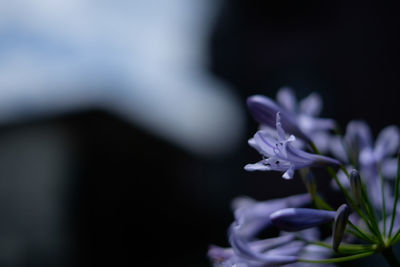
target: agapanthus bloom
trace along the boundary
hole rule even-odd
[[[302,101],[296,115],[296,100],[290,90],[284,89],[279,91],[277,98],[281,106],[267,97],[253,96],[248,99],[248,105],[251,113],[261,124],[260,129],[248,143],[264,157],[260,162],[244,166],[247,171],[281,171],[284,178],[292,178],[295,170],[302,169],[299,173],[309,195],[301,195],[275,200],[259,202],[246,198],[238,198],[233,202],[235,220],[229,229],[230,248],[210,247],[209,256],[213,261],[215,266],[243,266],[252,267],[287,265],[299,267],[303,264],[328,264],[348,261],[370,256],[380,252],[391,266],[400,266],[400,263],[392,250],[393,246],[400,241],[400,208],[398,204],[400,196],[400,133],[396,126],[388,126],[380,132],[374,144],[369,125],[360,121],[352,121],[348,124],[345,136],[341,136],[325,138],[331,148],[332,154],[344,164],[335,159],[320,155],[320,151],[313,141],[317,132],[324,133],[333,128],[333,121],[313,118],[321,108],[320,98],[313,94]],[[321,180],[312,174],[314,166],[324,166],[338,189],[342,191],[345,202],[335,212],[331,205],[318,191]],[[263,239],[258,238],[263,229],[280,229],[278,237]],[[326,229],[325,223],[332,223],[331,234],[323,240],[318,241],[320,229]],[[297,144],[296,136],[307,142],[316,154],[305,152],[306,146]],[[340,168],[337,173],[330,165],[336,165]],[[304,204],[311,204],[315,207],[305,209]],[[392,155],[397,153],[397,160]]]
[[[258,233],[273,226],[269,217],[275,210],[291,207],[299,207],[310,203],[310,196],[305,194],[284,198],[260,202],[247,198],[238,198],[234,200],[232,204],[234,209],[235,219],[229,230],[229,240],[232,248],[223,248],[216,246],[211,246],[208,254],[215,266],[234,266],[234,264],[242,264],[249,267],[262,266],[274,266],[292,263],[297,261],[298,255],[305,246],[305,243],[301,241],[295,241],[295,235],[291,234],[282,235],[274,238],[261,239],[257,239]]]
[[[255,120],[259,122],[261,126],[265,126],[274,128],[275,119],[275,115],[277,112],[281,112],[283,122],[282,124],[285,131],[307,141],[311,140],[318,144],[322,150],[328,142],[327,131],[334,129],[336,123],[331,119],[316,118],[321,113],[322,105],[322,101],[320,97],[317,93],[312,93],[297,104],[296,98],[293,92],[290,88],[284,87],[279,90],[277,94],[277,103],[268,97],[260,95],[255,95],[248,98],[247,103],[250,112],[253,116]]]
[[[374,144],[370,128],[364,121],[351,121],[346,128],[346,133],[343,138],[337,137],[331,145],[333,154],[344,162],[352,163],[357,166],[348,165],[347,169],[350,170],[355,167],[359,166],[362,176],[371,195],[372,201],[376,208],[382,208],[382,200],[381,196],[382,190],[382,185],[380,181],[380,175],[389,179],[393,179],[396,177],[397,165],[397,159],[391,156],[399,150],[400,136],[398,128],[392,125],[385,128],[380,132]],[[349,181],[344,172],[339,170],[338,177],[343,185],[349,187]],[[387,193],[385,197],[388,203],[387,209],[391,208],[390,194],[389,186],[387,185],[383,188]]]
[[[328,157],[306,152],[298,148],[292,144],[296,139],[294,135],[288,136],[282,127],[280,111],[276,115],[276,134],[274,135],[269,131],[259,130],[248,143],[254,148],[263,156],[262,160],[254,164],[247,164],[244,169],[248,171],[253,171],[257,170],[262,171],[279,171],[284,172],[282,177],[286,179],[292,178],[295,170],[308,167],[312,167],[331,164],[341,164],[336,160]]]

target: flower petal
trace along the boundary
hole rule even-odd
[[[382,174],[385,178],[392,179],[394,180],[397,176],[397,170],[398,166],[397,158],[388,158],[384,160],[383,160],[381,164],[381,170]]]
[[[379,134],[376,141],[375,145],[374,154],[377,160],[378,161],[382,160],[385,156],[391,155],[397,152],[398,152],[399,148],[400,136],[399,129],[395,126],[388,126],[383,129]]]
[[[248,108],[254,119],[261,124],[274,128],[276,123],[276,115],[279,111],[282,119],[282,126],[286,133],[294,135],[307,141],[310,139],[299,127],[297,123],[297,118],[296,114],[290,112],[284,109],[277,105],[274,101],[267,97],[259,95],[255,95],[248,98],[247,101]]]
[[[300,114],[298,117],[298,124],[300,128],[301,129],[307,134],[311,134],[316,131],[325,131],[334,129],[336,125],[335,121],[332,119],[321,118],[317,118],[306,115]]]
[[[302,100],[301,99],[300,106],[300,112],[307,115],[311,116],[315,116],[319,115],[322,109],[322,100],[319,94],[315,93],[311,93],[311,94]]]
[[[321,153],[327,153],[330,149],[330,141],[332,137],[332,136],[325,131],[317,131],[310,134],[312,140]]]
[[[365,122],[361,121],[351,121],[347,126],[346,131],[345,140],[349,147],[352,151],[354,153],[358,153],[364,149],[367,148],[371,148],[372,146],[372,140],[371,131],[369,127]]]
[[[295,112],[296,108],[296,98],[294,93],[292,89],[288,87],[282,87],[278,92],[276,98],[280,105],[289,111],[294,112]]]
[[[282,175],[283,178],[288,179],[292,179],[294,175],[294,165],[291,165],[289,169]]]
[[[268,250],[266,254],[269,255],[295,255],[299,254],[304,247],[305,247],[305,243],[301,241],[293,241],[289,243],[288,242],[284,245],[276,248],[274,249]]]
[[[277,210],[289,207],[299,207],[304,206],[310,203],[311,199],[309,194],[301,194],[284,198],[268,200],[266,201],[256,201],[250,198],[246,197],[241,197],[237,198],[232,201],[232,208],[234,209],[234,213],[239,232],[242,236],[246,236],[248,238],[252,238],[262,229],[269,226],[271,223],[269,218],[270,214]]]
[[[253,164],[249,164],[245,165],[244,169],[247,171],[267,171],[271,170],[271,167],[267,165],[264,164],[263,161],[259,161],[259,162]]]
[[[249,259],[249,260],[258,261],[264,264],[261,266],[271,266],[282,265],[296,262],[298,259],[298,257],[293,255],[267,255],[263,253],[258,252],[251,248],[251,243],[246,241],[241,238],[241,236],[236,234],[235,225],[230,228],[229,240],[232,247],[235,253],[241,257]]]
[[[347,162],[349,161],[347,153],[343,143],[344,141],[341,137],[337,136],[332,136],[329,143],[329,149],[334,156],[343,162]]]

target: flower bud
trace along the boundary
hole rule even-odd
[[[288,208],[279,210],[271,214],[270,218],[273,223],[280,229],[286,231],[298,231],[320,225],[320,224],[327,223],[333,220],[336,216],[336,212],[332,211],[312,209],[302,208]]]
[[[355,200],[357,204],[360,204],[361,202],[361,192],[362,188],[360,176],[357,170],[353,169],[351,172],[350,176],[350,180],[351,190]]]
[[[337,252],[340,244],[342,240],[345,230],[350,212],[348,207],[347,204],[342,204],[338,209],[336,213],[335,219],[333,225],[333,230],[332,237],[333,235],[332,242],[332,246],[333,250]]]

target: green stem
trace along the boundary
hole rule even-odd
[[[371,245],[351,244],[341,244],[339,248],[339,253],[344,254],[358,254],[368,252],[375,250],[376,245]],[[318,241],[313,241],[315,242],[307,242],[310,244],[327,248],[332,249],[332,245],[327,243]]]
[[[313,149],[315,153],[321,155],[321,153],[316,146],[311,140],[309,143],[310,147],[311,145],[312,151]]]
[[[371,255],[375,253],[374,251],[369,251],[371,252],[367,252],[353,255],[349,256],[334,258],[319,260],[301,259],[297,260],[300,262],[317,263],[336,263],[341,262],[354,260],[366,257]]]
[[[384,241],[380,232],[377,222],[378,221],[375,214],[375,211],[368,197],[368,195],[366,191],[365,184],[362,184],[361,188],[362,198],[365,201],[362,201],[362,203],[363,207],[367,214],[370,219],[370,222],[366,221],[367,225],[372,227],[374,229],[373,233],[377,236],[381,243],[382,244],[384,244]],[[371,228],[370,229],[372,232]]]
[[[320,197],[317,195],[315,195],[314,198],[315,203],[318,208],[326,210],[330,210],[333,211],[334,209]]]
[[[327,169],[329,173],[333,178],[341,190],[344,194],[350,205],[363,219],[367,224],[371,231],[377,235],[380,235],[376,228],[375,230],[374,228],[369,222],[364,213],[360,210],[358,206],[350,195],[341,183],[338,178],[332,167],[327,167]]]
[[[376,243],[376,239],[375,239],[368,234],[366,233],[361,229],[356,226],[349,220],[348,219],[348,223],[353,230],[354,228],[355,234],[353,231],[352,234],[355,235],[360,238],[364,240],[372,243]]]
[[[364,198],[367,202],[368,208],[366,208],[369,219],[368,219],[364,213],[358,206],[350,195],[341,183],[338,178],[332,167],[327,167],[327,169],[330,174],[338,185],[341,190],[344,194],[350,205],[362,218],[365,222],[370,230],[378,239],[384,245],[384,241],[382,237],[378,226],[377,223],[376,217],[374,215],[372,210],[372,206],[364,190]]]
[[[333,168],[329,166],[325,167],[329,173],[333,178],[341,190],[344,194],[350,205],[362,218],[366,223],[371,232],[379,239],[382,244],[384,244],[384,241],[381,235],[377,222],[376,218],[373,214],[372,207],[367,196],[368,195],[365,195],[366,199],[367,202],[371,212],[367,212],[368,215],[369,213],[369,219],[365,216],[364,212],[360,209],[351,196],[344,187],[339,180]],[[309,143],[311,147],[317,154],[321,154],[315,144],[311,141]],[[340,167],[349,178],[349,174],[346,169],[343,165],[340,165]]]
[[[395,183],[395,189],[394,203],[392,212],[392,216],[390,226],[389,235],[388,233],[389,238],[391,237],[394,224],[394,222],[396,215],[397,206],[399,195],[400,174],[400,153],[398,156],[398,162],[397,175]]]
[[[399,241],[400,233],[400,228],[395,234],[391,240],[390,244],[393,245]]]
[[[381,189],[382,201],[382,210],[383,228],[383,234],[385,237],[386,233],[386,208],[385,195],[384,184],[384,180],[382,174],[380,174]]]
[[[344,165],[340,165],[340,169],[345,173],[348,178],[350,177],[350,175],[347,170],[345,166]]]

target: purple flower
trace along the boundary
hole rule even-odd
[[[261,130],[256,133],[253,138],[248,141],[249,145],[256,149],[263,157],[262,160],[254,164],[248,164],[245,166],[245,170],[250,171],[272,171],[270,170],[284,172],[282,177],[286,179],[292,179],[295,170],[303,168],[331,164],[340,164],[337,160],[327,157],[315,154],[308,153],[299,149],[292,144],[296,139],[294,135],[287,136],[281,124],[280,111],[276,115],[276,136],[267,131]]]
[[[250,242],[244,244],[239,240],[231,240],[231,242],[235,242],[235,246],[239,248],[239,250],[231,248],[224,248],[213,245],[209,247],[208,256],[211,260],[214,266],[219,267],[225,266],[229,267],[242,264],[244,266],[251,267],[272,266],[283,265],[296,262],[298,258],[296,255],[304,248],[304,242],[294,241],[294,235],[286,235],[280,237]]]
[[[292,206],[296,207],[305,205],[310,203],[310,198],[308,194],[303,194],[280,199],[271,200],[260,202],[245,197],[241,197],[234,200],[232,204],[236,220],[232,224],[229,230],[229,240],[232,248],[223,248],[216,246],[210,246],[208,255],[215,266],[232,266],[236,264],[246,266],[274,266],[287,264],[297,262],[299,252],[305,247],[304,242],[294,240],[295,236],[291,234],[282,235],[275,238],[271,238],[259,240],[256,237],[259,232],[272,226],[269,217],[276,210]]]
[[[349,162],[349,157],[359,165],[361,176],[366,184],[367,189],[375,207],[379,209],[382,207],[382,185],[379,177],[381,173],[385,178],[392,179],[396,178],[397,163],[397,159],[391,156],[399,150],[400,136],[399,129],[395,126],[389,126],[383,129],[379,134],[374,145],[370,128],[365,122],[359,121],[351,121],[346,128],[346,134],[342,140],[338,138],[331,144],[332,153],[345,162]],[[391,210],[391,203],[393,202],[390,195],[390,189],[388,185],[384,185],[385,195],[388,210]],[[344,182],[344,185],[348,186],[348,180],[340,171],[338,174],[339,179]]]
[[[232,202],[232,207],[234,211],[235,223],[240,226],[240,232],[236,233],[247,238],[252,238],[263,229],[271,226],[270,215],[277,210],[292,207],[299,207],[307,205],[311,202],[311,198],[309,194],[301,194],[283,198],[264,201],[256,201],[247,197],[241,197],[235,198]]]
[[[270,215],[270,219],[279,229],[287,231],[297,231],[309,228],[332,221],[333,221],[336,215],[336,212],[332,211],[312,209],[300,208],[285,208],[287,209],[282,209],[275,212]]]
[[[262,126],[274,127],[276,113],[281,112],[283,123],[283,127],[285,131],[298,137],[306,141],[313,140],[319,147],[324,148],[328,138],[326,131],[333,129],[335,125],[334,121],[330,119],[315,118],[319,114],[322,108],[322,101],[319,95],[315,93],[310,94],[307,98],[303,99],[298,105],[294,94],[292,90],[288,88],[281,88],[277,94],[277,100],[280,105],[279,105],[271,99],[267,97],[259,95],[255,95],[248,98],[247,103],[250,112],[253,116],[255,120],[259,122]]]
[[[341,141],[339,137],[331,141],[331,149],[333,154],[344,162],[349,162],[348,155],[359,164],[361,168],[380,165],[382,169],[381,170],[386,178],[395,178],[396,174],[393,170],[397,168],[397,160],[391,156],[394,154],[399,152],[400,138],[400,133],[398,128],[393,125],[385,127],[378,135],[375,144],[374,144],[370,128],[364,121],[352,121],[347,125],[345,137]]]

